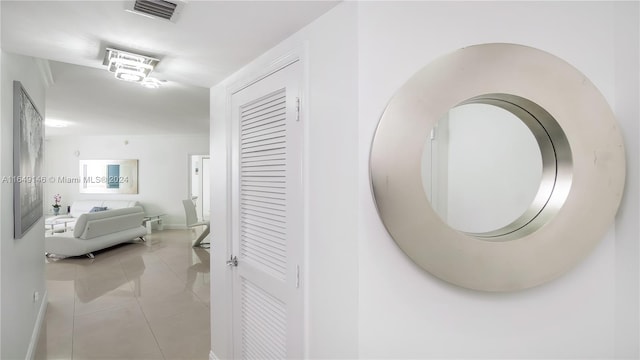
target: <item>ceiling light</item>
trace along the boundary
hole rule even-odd
[[[133,82],[142,82],[146,77],[145,73],[137,69],[123,68],[117,68],[115,71],[115,77],[121,80]]]
[[[141,82],[152,72],[155,66],[159,61],[158,59],[111,48],[107,48],[103,64],[107,66],[109,71],[115,73],[115,77],[121,80],[136,82]]]

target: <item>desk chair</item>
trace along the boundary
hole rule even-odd
[[[210,222],[204,220],[198,222],[196,209],[194,204],[191,199],[186,199],[188,200],[183,200],[183,205],[185,210],[186,218],[186,227],[191,228],[198,226],[206,226],[202,233],[200,235],[194,242],[192,246],[194,247],[198,247],[209,243],[202,244],[202,242],[207,235],[209,234],[210,230]]]

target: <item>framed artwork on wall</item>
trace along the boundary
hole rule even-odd
[[[43,130],[43,118],[25,89],[19,81],[14,81],[14,100],[13,104],[14,122],[14,156],[13,160],[14,210],[14,238],[19,239],[43,216],[43,187],[42,176],[44,131]]]

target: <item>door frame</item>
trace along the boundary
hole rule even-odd
[[[196,153],[187,153],[187,171],[188,175],[187,186],[187,197],[184,199],[191,199],[192,197],[193,189],[192,185],[193,181],[192,166],[192,161],[194,156],[199,156],[203,159],[204,158],[208,158],[211,162],[211,158],[210,154]],[[198,198],[198,204],[196,204],[196,209],[200,208],[199,219],[202,219],[204,213],[203,200],[204,202],[202,192]],[[200,190],[204,190],[204,185],[202,181],[203,167],[201,162],[200,165],[200,178],[199,182]],[[211,192],[209,188],[209,193],[211,196]]]
[[[299,92],[301,106],[300,117],[303,126],[302,133],[302,186],[303,236],[301,245],[300,274],[300,288],[302,299],[303,326],[304,332],[302,336],[304,357],[308,355],[308,316],[306,311],[308,298],[307,273],[308,254],[307,250],[308,232],[308,195],[307,191],[308,173],[308,127],[305,122],[308,118],[308,107],[306,106],[308,97],[308,42],[304,42],[284,52],[272,53],[268,53],[234,75],[229,85],[225,86],[224,108],[226,168],[226,192],[225,207],[226,211],[224,240],[224,259],[229,259],[233,251],[233,238],[237,229],[234,229],[232,213],[233,209],[233,190],[232,181],[234,169],[232,159],[233,150],[232,131],[232,97],[236,93],[296,62],[301,64],[301,75]],[[223,307],[226,309],[224,318],[217,316],[216,321],[222,322],[227,332],[225,344],[226,349],[216,349],[219,358],[234,358],[233,335],[233,272],[228,269],[226,265],[220,264],[225,267],[224,282],[224,292],[226,296]],[[214,359],[217,355],[212,353]]]

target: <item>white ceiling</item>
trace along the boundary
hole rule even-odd
[[[127,1],[13,1],[1,0],[1,46],[3,51],[49,60],[54,83],[47,91],[46,118],[67,121],[71,126],[64,128],[47,128],[48,136],[82,134],[86,135],[123,134],[183,134],[209,132],[209,88],[312,21],[336,5],[338,1],[188,1],[175,23],[149,18],[125,11]],[[156,57],[161,60],[151,76],[168,81],[159,89],[148,89],[132,83],[116,80],[102,64],[106,47],[118,48]]]

